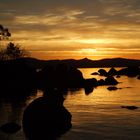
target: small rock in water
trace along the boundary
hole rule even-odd
[[[13,122],[9,122],[11,123],[7,123],[1,126],[0,129],[2,131],[6,133],[12,134],[15,133],[21,129],[21,126]]]
[[[114,77],[110,76],[109,75],[106,79],[105,77],[105,85],[117,85],[118,83],[118,82]]]
[[[95,72],[91,73],[91,75],[99,75],[99,73],[98,72]]]
[[[121,108],[125,108],[130,110],[134,110],[139,108],[136,106],[121,106]]]
[[[128,88],[133,88],[131,87],[125,87]]]
[[[113,86],[106,88],[111,91],[113,90],[117,90],[119,88]]]

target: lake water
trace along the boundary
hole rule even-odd
[[[140,108],[134,110],[130,110],[120,107],[126,105],[132,105],[140,107],[140,80],[134,78],[130,78],[123,76],[117,79],[120,83],[117,86],[119,89],[115,91],[108,91],[107,88],[109,86],[102,86],[95,88],[91,94],[86,95],[83,88],[77,91],[70,91],[65,100],[64,105],[70,112],[72,115],[72,128],[58,140],[140,140]],[[14,121],[20,123],[22,118],[23,111],[27,105],[31,102],[36,98],[42,96],[41,90],[36,93],[38,94],[34,94],[23,101],[12,102],[1,99],[0,106],[0,125],[10,121]],[[0,131],[0,140],[26,140],[21,128],[21,130],[15,134],[7,135]],[[99,70],[96,68],[90,68],[86,69],[80,69],[82,72],[85,78],[95,78],[100,79],[105,77],[91,75],[92,71],[93,73]]]

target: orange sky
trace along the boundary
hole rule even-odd
[[[93,59],[100,59],[105,58],[120,57],[140,59],[140,40],[139,42],[140,34],[140,0],[93,0],[95,1],[87,0],[77,0],[73,1],[69,0],[58,0],[51,0],[39,0],[41,1],[33,0],[19,2],[18,0],[13,0],[11,3],[11,0],[0,0],[0,7],[1,10],[0,15],[0,22],[4,27],[8,27],[12,34],[11,40],[19,44],[26,49],[31,52],[31,56],[41,59],[65,59],[69,58],[80,59],[86,57]]]

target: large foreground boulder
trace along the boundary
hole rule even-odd
[[[63,97],[61,91],[53,90],[49,90],[45,95],[44,97],[41,97],[35,100],[25,109],[23,117],[23,129],[27,137],[31,140],[41,140],[46,139],[44,140],[50,139],[48,140],[53,140],[68,131],[71,127],[71,117],[72,117],[70,113],[63,105],[64,98]]]

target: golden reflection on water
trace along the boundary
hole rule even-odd
[[[70,91],[65,102],[65,105],[72,114],[73,116],[73,124],[76,125],[81,126],[79,125],[94,123],[92,124],[100,123],[105,124],[108,120],[109,118],[111,122],[112,120],[112,126],[113,124],[117,126],[123,124],[123,122],[127,122],[128,116],[131,117],[131,120],[133,125],[138,123],[140,120],[138,116],[140,115],[140,109],[133,111],[135,112],[126,109],[122,109],[121,106],[126,105],[132,105],[140,107],[140,95],[139,93],[140,89],[139,84],[140,86],[140,80],[139,80],[135,78],[129,78],[125,76],[121,76],[123,77],[116,79],[121,83],[117,85],[118,88],[122,88],[115,91],[111,91],[107,90],[107,86],[101,86],[94,89],[92,93],[87,96],[84,92],[84,89],[81,89],[72,94]],[[84,74],[85,79],[86,78],[102,78],[104,77],[89,75],[93,72],[97,72],[97,69],[80,69]],[[132,127],[130,123],[128,123],[128,127]],[[109,122],[110,126],[108,127],[111,127],[111,125]],[[136,118],[134,119],[132,119],[132,118]]]
[[[136,110],[129,110],[121,108],[122,105],[132,105],[140,107],[140,92],[139,94],[140,89],[139,84],[140,86],[140,80],[139,80],[135,78],[130,78],[123,76],[122,77],[117,79],[121,83],[117,85],[118,88],[122,88],[115,91],[108,91],[107,88],[109,86],[102,86],[95,88],[93,92],[87,96],[84,92],[84,89],[80,89],[80,90],[73,93],[69,91],[69,93],[65,102],[65,104],[66,108],[70,111],[73,117],[72,116],[72,121],[73,127],[71,131],[64,135],[61,139],[64,140],[78,139],[81,140],[87,140],[93,139],[97,140],[102,139],[118,140],[122,139],[133,140],[131,139],[139,140],[140,138],[139,131],[140,133],[140,108]],[[86,78],[95,78],[99,79],[104,77],[89,75],[93,72],[95,72],[99,70],[97,69],[80,69],[84,74],[85,79]]]
[[[60,140],[76,140],[74,139],[83,140],[89,140],[93,139],[97,140],[102,139],[108,139],[112,140],[113,139],[117,140],[122,139],[132,140],[132,139],[136,140],[140,140],[140,108],[136,110],[129,110],[121,108],[122,105],[132,105],[140,107],[140,84],[140,80],[133,78],[129,78],[125,76],[121,76],[123,77],[116,79],[120,82],[117,86],[119,89],[115,91],[108,91],[107,88],[109,86],[100,86],[94,89],[92,93],[86,96],[84,89],[80,89],[76,91],[68,91],[64,105],[69,111],[72,115],[72,129],[67,133],[60,138]],[[19,122],[21,122],[23,111],[25,108],[24,104],[22,108],[18,105],[18,107],[13,110],[11,104],[5,103],[0,105],[1,108],[0,113],[1,118],[0,120],[0,124],[6,123],[6,122],[11,120],[11,118],[15,119]],[[95,78],[100,79],[105,77],[97,76],[90,74],[98,71],[98,68],[79,69],[83,72],[84,78]],[[43,92],[38,89],[37,94],[34,94],[27,99],[25,104],[27,105],[37,98],[43,96]],[[26,139],[22,131],[13,136],[13,140],[18,140],[20,137],[20,140],[24,140]],[[0,138],[2,135],[0,132]]]

